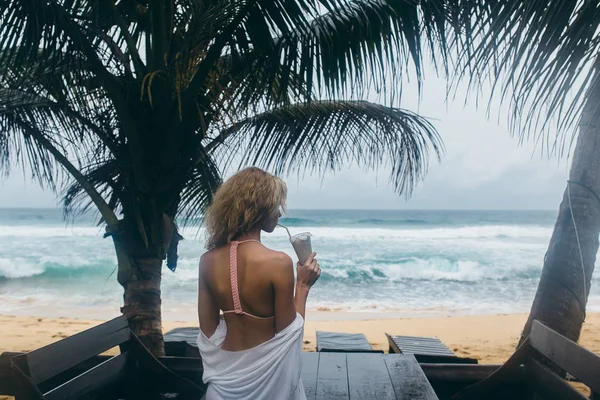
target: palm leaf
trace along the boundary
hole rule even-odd
[[[119,173],[118,163],[113,159],[98,161],[93,165],[89,165],[81,170],[87,182],[94,187],[99,194],[106,199],[110,199],[106,202],[114,213],[120,205],[120,197],[122,193],[120,186],[118,185]],[[73,181],[66,189],[63,196],[63,211],[65,216],[70,217],[74,217],[88,212],[95,206],[87,194],[84,187],[78,181]]]
[[[183,46],[191,50],[182,53],[194,58],[201,54],[206,56],[196,64],[192,78],[186,90],[189,96],[199,93],[206,84],[210,70],[202,67],[211,65],[225,52],[237,63],[251,65],[257,62],[262,68],[262,79],[285,94],[289,91],[288,84],[292,77],[301,78],[306,93],[312,93],[314,83],[330,98],[359,91],[364,92],[373,88],[394,98],[401,90],[401,78],[414,71],[419,87],[423,78],[423,40],[428,43],[429,52],[439,61],[442,72],[447,70],[448,57],[447,30],[450,25],[453,32],[459,32],[459,21],[449,25],[449,10],[455,8],[454,2],[398,0],[354,0],[341,2],[333,0],[285,1],[263,0],[252,2],[238,1],[220,3],[214,23],[196,24],[198,31],[187,39],[199,48],[193,48],[191,44]],[[398,79],[394,85],[386,85],[386,79]],[[182,58],[188,65],[190,59]]]
[[[571,143],[575,126],[581,113],[587,91],[596,83],[597,54],[600,49],[600,40],[597,34],[600,24],[600,10],[594,2],[586,2],[557,0],[543,1],[513,1],[509,2],[480,0],[473,3],[473,15],[479,16],[474,22],[473,36],[477,40],[471,48],[464,50],[456,82],[467,80],[472,87],[478,88],[490,78],[494,87],[490,99],[495,96],[495,90],[501,90],[501,101],[509,103],[511,109],[509,124],[511,132],[522,138],[533,137],[542,142],[543,150],[563,152],[566,144]],[[552,128],[557,128],[557,135],[553,140],[550,135]]]
[[[438,160],[443,149],[441,141],[433,126],[425,119],[408,111],[362,101],[315,101],[273,109],[241,121],[225,130],[206,145],[207,150],[226,157],[228,163],[233,157],[242,156],[242,164],[251,163],[270,169],[279,174],[305,171],[322,173],[327,169],[337,170],[346,162],[354,162],[363,167],[370,168],[389,164],[391,168],[390,180],[395,190],[409,195],[417,181],[422,179],[427,169],[429,152],[433,151]]]
[[[31,134],[32,129],[45,136],[62,151],[66,153],[65,142],[53,137],[51,127],[58,123],[75,131],[79,126],[76,120],[70,118],[54,103],[36,95],[0,87],[0,171],[7,175],[12,165],[31,165],[32,176],[42,185],[47,184],[54,190],[56,183],[56,178],[60,172],[51,153],[37,142]]]
[[[192,171],[181,193],[181,198],[179,208],[179,216],[184,220],[184,225],[193,224],[200,225],[201,221],[197,218],[205,213],[204,212],[213,199],[213,195],[222,182],[220,171],[211,156],[202,151],[202,155],[198,160],[196,165]]]

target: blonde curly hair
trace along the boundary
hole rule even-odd
[[[287,195],[287,188],[285,182],[279,178],[255,167],[249,167],[238,172],[221,185],[216,192],[212,202],[205,213],[204,222],[208,236],[206,246],[208,250],[223,246],[230,242],[236,237],[253,229],[259,223],[265,220],[277,218],[280,207],[285,214],[286,210],[285,205]]]

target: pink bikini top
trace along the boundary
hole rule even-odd
[[[230,247],[230,277],[232,296],[233,300],[234,308],[233,310],[223,311],[223,314],[234,313],[238,315],[245,315],[253,318],[260,319],[265,319],[265,320],[274,318],[274,316],[268,317],[260,317],[246,312],[242,310],[239,294],[238,280],[237,265],[237,249],[239,244],[250,242],[256,242],[261,243],[257,240],[248,240],[244,241],[232,241]]]

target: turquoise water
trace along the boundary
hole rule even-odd
[[[528,311],[534,295],[556,213],[544,211],[393,211],[293,210],[281,222],[289,226],[292,233],[310,231],[323,271],[309,298],[309,309],[367,312],[390,312],[409,315],[481,314]],[[96,226],[93,216],[85,216],[71,223],[64,222],[58,210],[0,210],[0,313],[73,316],[110,315],[117,313],[121,304],[122,291],[116,280],[114,250],[110,239],[102,239],[103,228]],[[163,308],[166,316],[195,318],[197,263],[203,251],[203,230],[193,226],[187,226],[182,230],[186,240],[181,243],[178,269],[173,273],[165,267],[163,277]],[[265,245],[292,255],[293,251],[282,229],[263,237]],[[600,310],[600,290],[595,277],[589,304],[589,310]]]

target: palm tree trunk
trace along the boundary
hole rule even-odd
[[[530,333],[533,320],[539,320],[554,330],[572,340],[577,341],[585,318],[585,311],[595,260],[599,245],[600,221],[600,147],[600,84],[596,83],[588,93],[579,126],[579,133],[573,157],[569,178],[554,229],[545,258],[541,277],[529,317],[526,323],[520,342]],[[598,73],[594,82],[600,80]]]
[[[164,356],[164,348],[161,317],[161,287],[162,259],[156,256],[152,257],[148,249],[139,247],[139,240],[132,240],[134,236],[122,229],[124,221],[120,220],[119,230],[110,232],[114,242],[118,263],[118,273],[117,280],[124,289],[123,304],[121,311],[128,319],[130,329],[135,333],[149,350],[156,356]]]
[[[120,282],[124,288],[124,304],[120,311],[128,318],[130,328],[140,339],[149,350],[156,356],[164,356],[164,348],[161,317],[161,279],[162,259],[141,259],[135,260],[137,271],[128,282]]]

